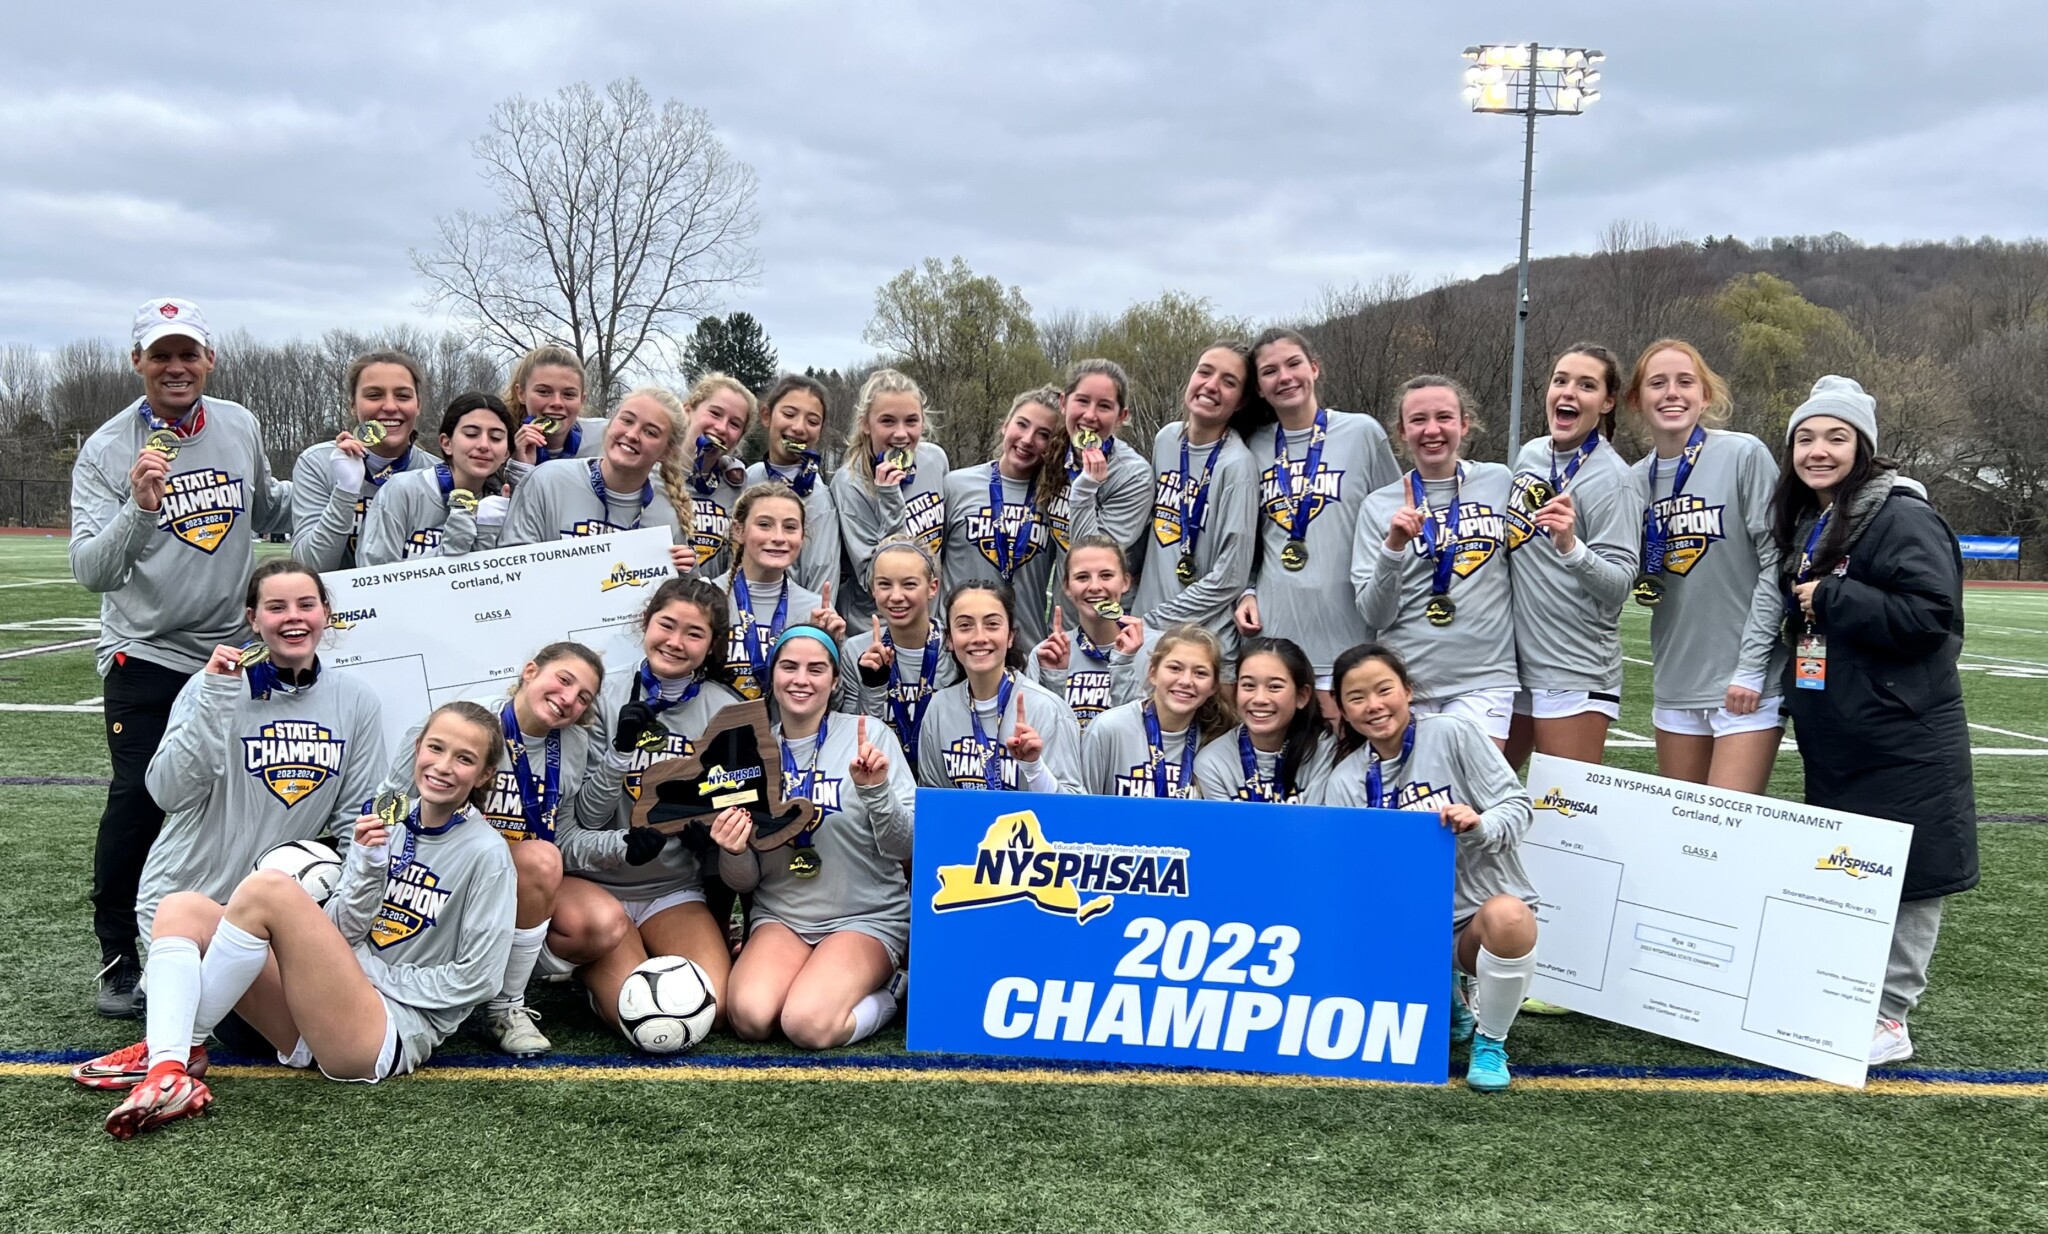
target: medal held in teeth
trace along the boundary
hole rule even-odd
[[[1095,603],[1093,607],[1099,616],[1112,621],[1119,620],[1125,615],[1125,611],[1117,600],[1105,599]]]
[[[893,449],[886,452],[885,461],[907,475],[914,468],[914,456],[909,450],[899,449]]]
[[[1084,451],[1095,449],[1100,446],[1102,440],[1099,434],[1087,428],[1082,428],[1076,433],[1073,443],[1077,450]]]
[[[389,430],[381,421],[371,420],[359,424],[353,431],[353,436],[366,447],[373,448],[383,443],[389,435]]]
[[[563,421],[557,417],[547,416],[535,417],[531,422],[546,436],[552,437],[562,426]]]

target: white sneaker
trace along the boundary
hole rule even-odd
[[[1869,1054],[1869,1062],[1871,1066],[1908,1060],[1913,1057],[1914,1051],[1906,1024],[1898,1020],[1880,1017],[1876,1022]]]
[[[499,1008],[486,1007],[483,1011],[483,1028],[502,1051],[518,1058],[540,1057],[552,1048],[552,1042],[538,1030],[536,1023],[540,1013],[522,1004]]]

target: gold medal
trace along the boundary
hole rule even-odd
[[[785,437],[780,440],[781,447],[788,453],[800,457],[809,449],[809,444]]]
[[[802,879],[814,878],[820,873],[822,864],[814,847],[802,846],[794,849],[790,858],[789,870],[793,876]]]
[[[655,752],[665,747],[669,735],[665,728],[658,726],[643,731],[635,741],[636,749],[643,752]]]
[[[1284,568],[1292,572],[1298,572],[1305,568],[1309,561],[1309,552],[1305,540],[1297,539],[1289,539],[1281,551],[1280,560]]]
[[[456,488],[451,490],[448,496],[448,504],[451,511],[474,514],[479,506],[479,499],[476,494],[465,488]]]
[[[1665,585],[1660,578],[1647,574],[1640,574],[1632,587],[1632,595],[1636,603],[1642,606],[1653,608],[1659,604],[1664,596]]]
[[[896,449],[886,452],[885,461],[902,472],[907,473],[911,471],[914,465],[914,456],[911,451],[902,449]]]
[[[1456,604],[1448,595],[1432,595],[1425,606],[1425,617],[1431,625],[1441,628],[1451,625],[1455,618]]]
[[[1092,605],[1099,616],[1114,621],[1120,619],[1125,615],[1125,611],[1117,600],[1105,599]]]
[[[373,448],[383,443],[389,435],[389,429],[380,421],[373,420],[360,423],[352,432],[357,440],[367,447]]]
[[[1198,568],[1193,553],[1183,553],[1176,563],[1175,574],[1178,581],[1184,585],[1193,583],[1198,576]]]
[[[175,460],[180,450],[180,439],[174,431],[167,429],[159,429],[148,434],[144,448],[157,452],[163,456],[167,462]]]
[[[559,418],[548,416],[534,418],[531,422],[536,427],[546,436],[552,437],[561,427],[563,422]]]
[[[406,792],[395,790],[378,793],[373,803],[371,811],[388,829],[395,829],[402,825],[405,818],[410,812],[410,802]]]
[[[1532,515],[1557,496],[1556,491],[1547,480],[1536,476],[1530,476],[1520,495],[1520,503],[1524,512]]]
[[[1081,428],[1074,438],[1074,445],[1080,452],[1098,448],[1102,440],[1099,434],[1089,429]]]
[[[258,664],[268,662],[271,657],[271,651],[267,644],[258,641],[250,644],[241,649],[238,659],[238,667],[244,671]]]

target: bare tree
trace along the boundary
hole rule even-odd
[[[671,100],[657,107],[637,78],[613,81],[602,95],[585,82],[564,87],[549,101],[516,96],[499,103],[473,148],[501,208],[488,214],[463,211],[438,219],[439,243],[432,252],[413,251],[413,264],[428,287],[428,304],[447,304],[493,347],[513,356],[543,342],[567,346],[585,358],[596,390],[607,400],[623,388],[623,374],[647,363],[644,351],[666,347],[679,326],[716,306],[725,292],[756,277],[756,174],[726,150],[705,112]]]

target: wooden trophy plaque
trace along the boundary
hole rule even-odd
[[[632,817],[633,825],[649,827],[673,836],[696,824],[707,826],[718,813],[732,806],[747,808],[755,822],[754,849],[764,852],[785,845],[816,822],[817,809],[808,798],[785,798],[779,758],[771,763],[764,752],[777,751],[764,700],[753,700],[725,706],[692,741],[692,754],[651,764],[642,774],[640,795]]]

